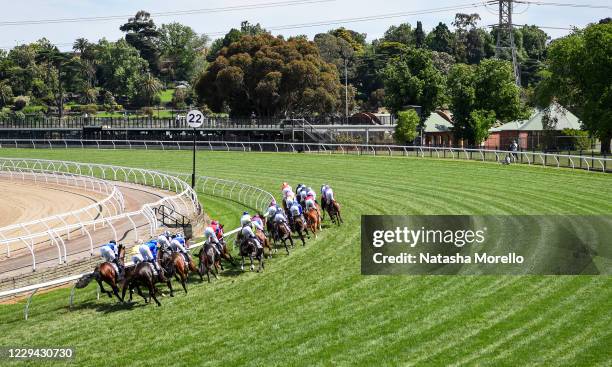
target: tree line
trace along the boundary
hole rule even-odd
[[[557,101],[579,116],[592,135],[603,139],[610,136],[610,37],[612,25],[608,18],[552,42],[547,34],[536,26],[523,26],[514,29],[522,88],[516,86],[508,54],[495,59],[496,28],[490,30],[479,26],[479,14],[457,14],[450,26],[441,22],[428,32],[419,21],[415,27],[408,23],[390,26],[380,39],[367,41],[366,34],[342,27],[318,34],[311,40],[304,36],[287,37],[272,34],[260,25],[245,22],[214,41],[179,23],[156,25],[149,13],[140,11],[119,28],[126,36],[117,41],[101,40],[95,44],[81,38],[75,41],[71,52],[61,52],[46,39],[0,52],[0,106],[18,110],[26,105],[45,106],[61,115],[66,101],[98,105],[108,110],[160,105],[160,90],[181,84],[182,88],[174,90],[171,106],[177,108],[194,105],[209,113],[221,113],[237,116],[295,117],[317,114],[344,115],[347,106],[349,112],[387,110],[396,114],[412,106],[419,106],[421,122],[438,107],[453,111],[455,136],[472,144],[480,143],[493,123],[529,117],[530,108]],[[399,139],[410,139],[414,129],[404,129],[410,133]]]

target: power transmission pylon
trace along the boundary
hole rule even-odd
[[[520,86],[521,85],[520,76],[520,71],[517,59],[517,54],[514,39],[512,16],[513,10],[513,0],[498,0],[499,6],[499,20],[496,44],[496,57],[501,59],[504,53],[503,50],[510,50],[516,84]]]

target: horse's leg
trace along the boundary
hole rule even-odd
[[[298,232],[299,237],[301,240],[303,244],[304,247],[305,245],[305,241],[304,236],[301,229],[299,229]]]
[[[250,260],[250,271],[253,271],[254,269],[253,257],[252,252],[249,256]]]
[[[170,278],[168,278],[166,284],[170,291],[170,296],[173,297],[174,297],[174,294]]]
[[[246,257],[242,256],[241,266],[241,270],[244,271],[244,262],[245,258]]]
[[[112,293],[110,291],[106,291],[103,286],[102,281],[100,279],[96,279],[97,282],[99,286],[101,293],[107,294],[110,297],[108,298],[112,298]]]
[[[123,303],[124,302],[124,298],[119,294],[119,289],[117,285],[113,284],[112,283],[112,287],[114,295],[116,296],[119,301],[119,302]]]
[[[290,254],[286,239],[283,239],[283,244],[286,250],[288,256]]]
[[[155,295],[155,285],[154,285],[152,280],[150,280],[149,283],[149,287],[150,297],[152,297],[154,301],[155,301],[158,306],[161,306],[161,304],[158,300]]]

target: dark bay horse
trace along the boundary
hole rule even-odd
[[[76,287],[79,288],[84,288],[90,283],[92,279],[96,280],[99,286],[101,293],[107,294],[111,299],[114,294],[120,302],[123,302],[123,297],[120,297],[118,284],[120,279],[118,273],[115,269],[115,265],[109,262],[105,262],[95,267],[93,273],[85,275],[77,282]],[[118,244],[118,261],[122,268],[124,266],[125,248],[123,244]],[[103,282],[107,283],[112,288],[112,292],[106,290],[103,286]]]
[[[308,233],[308,228],[302,215],[298,215],[300,216],[296,216],[293,220],[293,230],[297,233],[303,244],[303,246],[305,246],[305,242],[304,235],[305,234],[310,238],[309,234]]]
[[[278,222],[274,224],[274,227],[276,231],[277,237],[282,242],[285,247],[287,254],[289,254],[289,249],[287,243],[287,239],[290,243],[292,248],[294,247],[293,238],[292,240],[291,234],[291,230],[286,222]]]
[[[156,297],[157,289],[155,285],[157,282],[161,282],[162,279],[159,275],[155,276],[153,268],[153,264],[146,262],[140,262],[133,268],[126,272],[126,275],[123,281],[122,298],[124,298],[126,290],[129,288],[130,292],[130,302],[132,298],[133,289],[136,288],[139,295],[144,299],[146,303],[149,303],[151,298],[155,301],[158,306],[162,306]],[[174,295],[170,279],[168,276],[166,283],[170,291],[170,296],[173,297]],[[146,287],[149,292],[149,298],[145,297],[141,291],[140,286]]]
[[[250,257],[250,270],[253,271],[254,269],[253,259],[256,258],[259,262],[259,267],[258,272],[265,268],[263,256],[263,248],[259,248],[256,244],[253,239],[249,238],[244,238],[240,244],[240,256],[242,257],[241,270],[244,270],[244,263],[245,257]]]
[[[216,252],[214,248],[215,245],[206,240],[205,245],[201,249],[198,255],[199,261],[199,269],[198,269],[200,277],[203,281],[203,276],[205,273],[210,284],[210,272],[214,275],[215,279],[218,279],[218,277],[220,258],[216,256]]]
[[[328,203],[327,207],[329,216],[332,222],[340,226],[341,223],[343,223],[343,220],[341,216],[340,206],[335,200],[330,203]]]

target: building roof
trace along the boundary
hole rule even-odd
[[[489,129],[491,132],[508,131],[540,131],[544,130],[543,117],[545,116],[546,110],[537,110],[529,119],[513,121],[502,125],[496,128]],[[550,113],[550,117],[557,120],[557,124],[551,128],[554,130],[562,130],[568,128],[577,130],[581,129],[581,121],[573,114],[560,105],[552,105],[549,107]]]
[[[453,124],[448,120],[443,117],[438,111],[431,113],[424,123],[424,133],[443,132],[448,132],[452,130]]]

